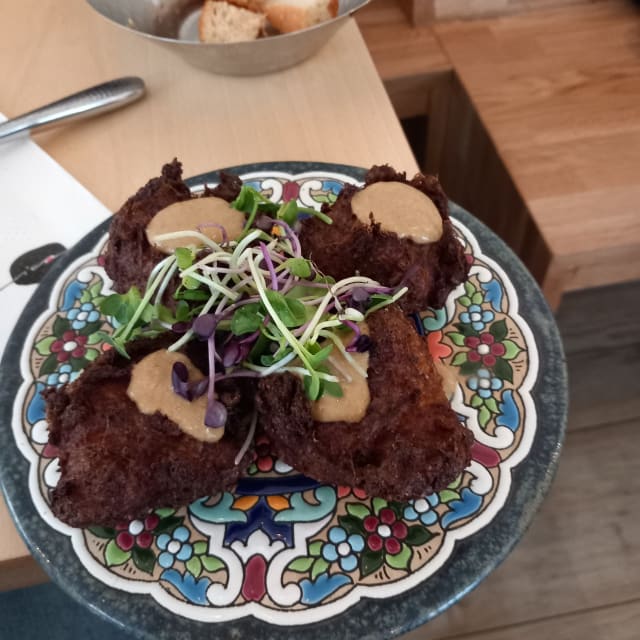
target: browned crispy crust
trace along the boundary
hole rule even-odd
[[[372,341],[368,373],[371,402],[363,421],[356,423],[335,422],[325,423],[314,422],[299,379],[290,374],[276,375],[260,380],[257,399],[260,421],[277,455],[298,470],[320,481],[364,489],[369,495],[400,500],[420,497],[445,488],[469,463],[473,434],[461,424],[447,401],[424,338],[418,335],[407,318],[396,308],[386,308],[367,319]]]
[[[448,214],[447,199],[437,178],[420,174],[407,181],[405,173],[399,173],[389,166],[373,166],[365,176],[365,185],[383,181],[396,181],[408,184],[420,190],[433,200],[443,219],[443,235],[438,242],[425,245],[399,238],[395,233],[383,231],[378,224],[365,225],[352,213],[351,200],[359,188],[346,184],[333,206],[324,206],[322,210],[332,218],[334,224],[328,225],[316,218],[307,219],[302,226],[300,237],[303,253],[313,261],[321,271],[338,279],[347,278],[357,272],[392,287],[402,284],[409,287],[408,293],[400,299],[399,304],[407,312],[421,311],[429,307],[441,308],[452,289],[467,278],[469,266]]]
[[[130,380],[132,364],[154,350],[168,346],[168,339],[138,340],[126,346],[133,360],[129,361],[112,350],[104,354],[88,367],[78,379],[69,385],[45,391],[50,442],[59,449],[61,477],[52,494],[51,508],[56,517],[72,526],[111,525],[143,516],[153,508],[182,506],[198,498],[231,488],[252,459],[252,446],[238,465],[234,465],[234,459],[246,438],[254,408],[255,385],[246,380],[230,380],[219,383],[217,389],[229,412],[225,434],[218,443],[204,443],[187,435],[163,414],[143,415],[125,393]],[[198,364],[199,357],[191,351],[188,355]],[[197,350],[198,343],[192,343],[192,348]]]
[[[113,282],[113,289],[119,293],[126,293],[133,285],[144,291],[149,275],[156,264],[166,256],[149,244],[146,235],[146,227],[152,218],[160,211],[170,205],[194,197],[182,179],[182,164],[175,158],[172,162],[164,165],[160,176],[152,179],[134,195],[130,197],[112,219],[105,258],[105,270]],[[220,184],[213,189],[206,188],[201,197],[217,196],[230,202],[236,198],[242,185],[241,179],[234,175],[220,172]]]

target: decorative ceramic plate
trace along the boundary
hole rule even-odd
[[[451,293],[444,308],[413,315],[417,332],[425,334],[433,357],[452,367],[459,379],[451,405],[475,437],[470,466],[443,491],[408,502],[390,502],[351,488],[319,484],[272,457],[267,440],[257,441],[257,456],[233,492],[203,498],[177,510],[160,508],[143,520],[123,522],[112,528],[73,529],[56,519],[49,510],[50,492],[59,478],[57,452],[48,442],[42,390],[74,380],[103,350],[96,333],[110,327],[97,308],[111,286],[102,266],[107,227],[103,225],[62,258],[29,304],[11,338],[2,365],[0,442],[3,486],[16,522],[36,557],[65,589],[111,619],[149,638],[173,637],[178,630],[188,629],[193,637],[283,636],[292,625],[304,625],[307,637],[384,637],[404,632],[436,615],[476,585],[509,551],[530,521],[547,488],[556,464],[565,425],[566,383],[561,347],[554,321],[534,281],[503,243],[462,209],[451,204],[451,213],[471,266],[469,281]],[[343,184],[361,179],[363,170],[335,165],[284,163],[231,168],[273,200],[296,198],[306,207],[334,201]],[[217,180],[214,172],[189,181],[195,191]]]

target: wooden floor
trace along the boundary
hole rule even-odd
[[[404,636],[401,640],[438,640],[446,638],[464,638],[482,640],[637,640],[640,636],[640,414],[640,282],[567,294],[559,310],[558,320],[565,346],[570,378],[570,409],[569,428],[557,476],[549,495],[524,538],[504,563],[471,594],[432,622]]]

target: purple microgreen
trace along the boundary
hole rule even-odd
[[[261,377],[261,373],[254,371],[246,369],[240,369],[230,372],[231,373],[217,374],[215,378],[216,382],[227,379],[234,378],[245,377],[254,378]]]
[[[239,340],[239,343],[242,344],[249,343],[253,343],[260,335],[260,331],[258,330],[248,336],[245,337]]]
[[[225,345],[222,358],[222,363],[225,368],[230,367],[243,361],[247,356],[252,346],[248,343],[232,339]]]
[[[188,370],[186,366],[183,362],[178,361],[173,364],[172,371],[172,379],[178,382],[188,382],[189,376]]]
[[[295,257],[301,257],[302,253],[301,250],[301,246],[298,237],[289,224],[282,220],[277,220],[273,223],[285,229],[286,237],[291,241],[292,251]]]
[[[208,384],[208,377],[205,377],[189,385],[189,391],[193,400],[202,396],[207,392]]]
[[[224,404],[217,400],[213,400],[213,402],[209,401],[208,403],[204,422],[207,427],[212,428],[224,428],[227,418],[227,410]]]
[[[370,296],[370,292],[363,287],[359,286],[360,287],[355,287],[350,291],[352,301],[355,303],[364,304],[369,300]]]
[[[274,265],[266,245],[260,240],[259,244],[264,260],[269,272],[271,280],[271,287],[274,291],[278,291],[278,279],[276,274]]]
[[[217,223],[209,222],[200,224],[196,227],[199,232],[202,232],[202,229],[207,228],[216,228],[220,230],[222,235],[222,244],[228,244],[228,236],[225,227]]]
[[[196,318],[193,322],[192,329],[200,338],[206,339],[210,337],[214,334],[217,322],[217,317],[213,314],[206,314]]]
[[[191,327],[191,322],[177,322],[171,325],[171,329],[174,333],[183,334],[187,332]]]
[[[189,401],[192,399],[189,390],[188,380],[189,378],[188,370],[186,366],[183,362],[175,362],[173,365],[171,374],[172,386],[174,392],[181,397]]]
[[[270,233],[274,225],[274,219],[268,216],[263,214],[258,217],[255,221],[254,226],[259,229],[267,233]]]
[[[368,335],[362,334],[357,339],[352,350],[353,350],[359,353],[362,353],[370,350],[373,343],[371,339]]]
[[[208,338],[208,351],[209,371],[207,396],[208,394],[207,410],[205,416],[205,426],[212,428],[220,428],[225,426],[227,415],[227,411],[225,406],[215,398],[215,361],[216,357],[215,338],[215,330],[212,330]]]
[[[362,336],[361,331],[357,323],[349,320],[343,320],[342,323],[353,331],[354,335],[349,343],[346,348],[348,351],[353,348],[355,348],[355,346],[360,337]]]

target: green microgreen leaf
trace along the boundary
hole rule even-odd
[[[210,292],[202,290],[191,290],[181,289],[174,294],[174,299],[185,301],[207,301],[211,296]]]
[[[100,337],[101,341],[108,344],[116,350],[119,354],[128,359],[130,358],[122,342],[115,338],[111,335],[104,332],[99,332],[96,334]]]
[[[269,216],[275,218],[280,207],[280,205],[276,203],[269,201],[259,202],[258,208],[258,212]]]
[[[248,185],[243,185],[238,195],[234,201],[232,201],[230,206],[235,209],[248,214],[253,210],[254,206],[257,207],[259,203],[259,194],[254,188]]]
[[[298,214],[306,214],[319,219],[326,224],[332,224],[333,220],[327,215],[313,208],[303,207],[298,207]]]
[[[334,347],[333,343],[330,344],[320,349],[315,352],[315,353],[308,349],[310,353],[308,360],[309,364],[315,369],[318,370],[322,362],[323,362],[328,358],[332,351]]]
[[[188,290],[197,290],[201,285],[200,281],[190,276],[186,276],[188,277],[183,278],[183,283],[184,287]]]
[[[320,396],[321,388],[321,382],[319,377],[315,371],[309,375],[305,375],[303,379],[303,384],[305,393],[309,399],[313,401],[317,400]]]
[[[289,200],[281,206],[277,213],[277,218],[286,222],[289,226],[293,226],[297,221],[299,208],[297,204],[296,200]]]
[[[312,270],[311,262],[304,258],[290,258],[282,264],[286,268],[294,275],[301,278],[307,278],[311,276]]]
[[[304,324],[307,316],[305,307],[300,301],[293,298],[286,297],[277,291],[270,290],[266,290],[265,293],[271,305],[279,318],[287,328],[297,327]]]
[[[234,335],[242,335],[255,332],[262,326],[265,316],[261,313],[262,305],[258,303],[251,303],[238,308],[234,313],[231,322],[231,330]]]
[[[322,380],[322,386],[323,394],[329,395],[333,397],[340,398],[344,396],[343,389],[339,383],[326,380]]]
[[[165,305],[157,304],[155,310],[155,315],[159,321],[171,324],[177,320],[171,310],[164,306]]]
[[[182,247],[176,249],[174,251],[179,269],[184,270],[192,266],[195,257],[194,253],[191,249]]]

